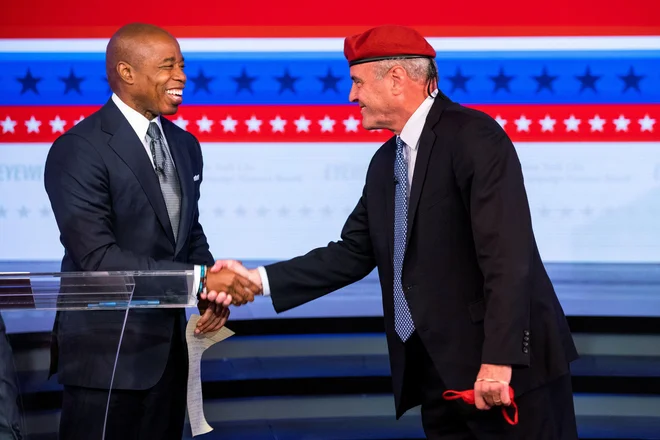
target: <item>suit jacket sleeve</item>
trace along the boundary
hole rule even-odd
[[[109,173],[100,155],[87,140],[77,135],[65,134],[56,140],[49,152],[46,163],[44,175],[45,185],[60,232],[62,244],[76,265],[83,271],[146,270],[183,270],[192,269],[193,265],[167,260],[158,260],[121,249],[116,242],[112,226],[112,203],[109,184]]]
[[[482,351],[482,363],[518,366],[529,366],[529,354],[523,352],[521,342],[524,332],[529,329],[530,280],[534,249],[534,241],[531,220],[521,167],[513,144],[498,124],[489,118],[472,120],[460,131],[454,158],[455,173],[466,207],[470,214],[472,232],[479,265],[484,277],[484,290],[486,309],[484,324],[484,343]]]
[[[370,273],[376,265],[369,233],[367,210],[366,185],[362,197],[346,221],[341,233],[341,240],[313,250],[303,256],[266,266],[267,275],[274,307],[277,313],[293,308],[360,280]]]
[[[209,245],[202,226],[199,221],[199,208],[198,204],[199,200],[199,193],[195,202],[190,238],[190,242],[188,261],[196,264],[213,266],[214,262],[213,257],[209,249]],[[200,143],[196,139],[194,140],[198,153],[199,161],[202,164],[200,174],[199,182],[200,188],[203,180],[203,158]]]

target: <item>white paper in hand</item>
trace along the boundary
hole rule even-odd
[[[200,315],[193,314],[189,320],[186,329],[186,337],[188,348],[189,367],[188,371],[187,400],[187,409],[193,437],[199,435],[207,433],[214,429],[207,423],[204,413],[201,383],[201,360],[203,352],[211,346],[233,335],[234,332],[225,327],[215,332],[196,335],[195,331]]]

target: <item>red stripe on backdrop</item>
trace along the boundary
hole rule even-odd
[[[659,34],[658,25],[598,26],[546,26],[542,25],[532,26],[458,26],[444,25],[432,26],[412,25],[425,37],[534,37],[557,36],[654,36]],[[371,26],[217,26],[169,25],[157,20],[144,20],[158,25],[166,29],[177,38],[330,38],[334,37],[341,38],[364,31]],[[100,25],[90,26],[43,26],[35,27],[0,25],[0,38],[109,38],[122,24],[104,26]]]
[[[377,132],[364,130],[360,123],[360,111],[355,105],[341,106],[184,106],[172,119],[196,136],[203,142],[381,142],[392,136],[388,131]],[[500,106],[474,106],[497,118],[514,142],[613,142],[660,141],[660,105],[543,105],[533,106],[504,105]],[[0,142],[8,143],[21,142],[51,142],[77,121],[95,111],[98,107],[61,106],[36,107],[0,107]]]
[[[399,2],[380,1],[370,7],[368,3],[349,0],[315,3],[308,0],[290,0],[286,2],[260,1],[245,2],[235,1],[199,0],[185,4],[166,0],[159,1],[156,5],[149,2],[133,2],[128,8],[115,3],[107,3],[103,7],[97,2],[86,0],[41,0],[25,1],[17,0],[5,2],[0,19],[0,38],[77,38],[108,37],[121,25],[135,21],[144,21],[167,27],[178,37],[322,37],[342,37],[375,25],[395,22],[417,27],[427,36],[633,35],[657,35],[660,31],[660,2],[656,0],[628,0],[624,6],[612,7],[600,0],[556,0],[549,2],[473,0],[467,8],[464,2],[444,2],[432,9],[408,7]]]

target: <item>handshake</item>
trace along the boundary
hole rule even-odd
[[[239,261],[231,260],[218,260],[213,267],[207,268],[202,281],[204,288],[200,296],[201,300],[206,301],[227,307],[231,304],[236,306],[245,304],[254,300],[254,296],[263,293],[263,287],[261,277],[257,269],[248,270]]]

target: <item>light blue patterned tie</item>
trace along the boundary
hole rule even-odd
[[[150,146],[156,171],[172,228],[174,237],[176,242],[178,234],[178,228],[180,220],[181,198],[181,190],[178,175],[175,169],[168,149],[165,144],[160,128],[155,122],[150,122],[147,133],[150,139]]]
[[[395,329],[397,333],[404,342],[410,337],[414,330],[414,324],[410,312],[407,301],[404,295],[402,284],[402,270],[407,238],[407,225],[408,203],[407,191],[408,189],[408,180],[407,165],[403,151],[405,144],[398,135],[396,141],[397,148],[394,166],[394,174],[396,182],[395,189],[394,246],[394,297]]]

